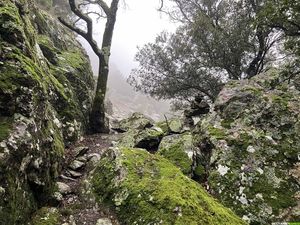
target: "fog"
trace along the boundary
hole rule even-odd
[[[115,26],[112,44],[110,62],[110,71],[108,85],[108,96],[114,106],[115,117],[124,117],[135,111],[141,112],[155,119],[162,119],[163,115],[164,114],[169,112],[169,101],[162,101],[158,102],[139,93],[134,92],[133,90],[125,81],[129,75],[131,70],[139,65],[134,60],[134,55],[136,54],[138,45],[140,47],[149,42],[153,42],[157,34],[165,30],[168,31],[174,31],[176,28],[176,24],[170,22],[167,16],[157,11],[159,4],[159,0],[126,0],[126,5],[123,3],[120,5]],[[98,71],[98,59],[89,46],[81,37],[80,41],[86,49],[91,60],[93,71],[96,77]],[[98,22],[95,26],[95,34],[94,36],[100,46],[103,32],[104,22]]]

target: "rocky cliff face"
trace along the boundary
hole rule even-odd
[[[87,57],[75,37],[48,15],[35,7],[32,1],[18,0],[1,0],[0,5],[0,224],[24,224],[33,210],[42,204],[51,200],[51,195],[55,189],[53,180],[58,176],[64,153],[64,147],[77,140],[86,127],[94,83],[91,71]]]
[[[195,142],[203,156],[201,162],[206,169],[208,176],[208,190],[226,206],[233,209],[236,213],[252,224],[267,224],[278,221],[300,221],[300,178],[300,94],[296,80],[284,81],[277,71],[271,71],[265,74],[260,75],[248,81],[230,82],[221,92],[214,106],[215,110],[198,123],[194,133]]]

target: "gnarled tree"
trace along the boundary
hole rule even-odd
[[[77,17],[77,20],[72,22],[65,19],[61,17],[59,18],[60,22],[70,29],[75,32],[86,40],[90,45],[94,52],[99,58],[99,65],[98,78],[96,87],[96,91],[90,116],[90,131],[93,133],[100,133],[108,131],[108,124],[105,117],[105,112],[104,103],[107,85],[108,74],[109,70],[109,60],[112,40],[113,34],[116,18],[118,8],[119,0],[112,0],[110,6],[106,2],[102,0],[81,0],[79,3],[74,0],[69,0],[69,4],[72,11]],[[93,21],[90,15],[95,14],[102,18],[106,18],[106,22],[105,27],[103,34],[102,45],[100,49],[93,37]],[[100,11],[98,12],[83,9],[85,8],[89,9],[90,5],[95,5],[99,7]],[[80,28],[77,24],[80,21],[85,23],[85,29]]]

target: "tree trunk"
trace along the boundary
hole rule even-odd
[[[118,1],[114,1],[116,5],[112,5],[111,9],[111,13],[108,17],[105,29],[103,36],[102,46],[102,50],[103,54],[99,58],[99,67],[97,84],[95,97],[93,103],[92,110],[90,116],[90,129],[91,133],[109,133],[109,123],[108,118],[105,117],[105,107],[104,105],[105,101],[105,97],[107,86],[107,82],[109,70],[109,61],[111,45],[113,34],[114,27],[116,19],[116,16]]]
[[[109,123],[105,116],[105,97],[106,89],[108,74],[108,67],[103,58],[105,57],[101,57],[100,59],[99,57],[99,69],[98,78],[95,96],[93,102],[92,110],[90,116],[90,132],[93,133],[108,133],[109,131],[109,126],[108,128]]]

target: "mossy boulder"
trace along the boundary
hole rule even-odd
[[[138,130],[140,129],[130,129],[126,132],[122,134],[122,136],[118,142],[117,146],[122,147],[134,147],[143,148],[149,151],[154,152],[156,151],[161,140],[164,134],[163,130],[161,128],[153,126],[154,127]]]
[[[26,224],[35,210],[50,199],[52,194],[55,190],[55,180],[60,172],[65,146],[77,140],[86,127],[88,114],[91,103],[94,85],[93,78],[87,57],[77,39],[46,13],[41,11],[35,7],[31,0],[1,0],[0,6],[0,106],[0,224]],[[55,62],[50,60],[40,44],[48,47],[56,58]]]
[[[143,148],[148,150],[149,151],[156,151],[164,134],[162,129],[158,127],[152,127],[150,128],[146,128],[146,129],[139,132],[138,133],[135,137],[135,143],[134,147]]]
[[[237,214],[252,224],[268,224],[281,221],[300,221],[299,197],[300,193],[299,172],[300,128],[300,92],[287,82],[281,81],[278,71],[269,71],[250,80],[244,81],[233,81],[228,83],[221,92],[214,105],[215,111],[198,123],[194,133],[194,141],[204,155],[203,159],[206,171],[209,175],[208,180],[210,192],[226,206],[233,209]]]
[[[175,166],[166,159],[158,155],[154,155],[140,149],[118,148],[110,148],[103,156],[97,167],[90,176],[91,188],[98,202],[103,204],[107,204],[115,209],[120,221],[124,224],[181,224],[226,224],[231,225],[246,224],[231,211],[220,204],[212,197],[197,183],[191,180],[186,176]]]
[[[167,119],[167,121],[156,122],[158,123],[154,124],[162,129],[163,129],[164,133],[167,134],[171,133],[176,134],[183,133],[190,130],[189,126],[186,123],[186,122],[185,118],[181,117],[172,117],[174,118]]]
[[[187,132],[189,133],[177,134],[169,135],[164,137],[160,143],[157,153],[158,154],[164,157],[169,160],[175,165],[179,167],[183,173],[191,177],[193,173],[193,169],[196,165],[196,159],[197,155],[195,147],[193,145],[192,137],[191,133]]]
[[[116,122],[112,128],[112,129],[116,130],[120,132],[126,132],[130,130],[142,130],[146,128],[149,128],[153,126],[154,122],[152,119],[147,117],[141,113],[136,113],[138,112],[134,113],[129,117],[120,121],[117,124]]]

